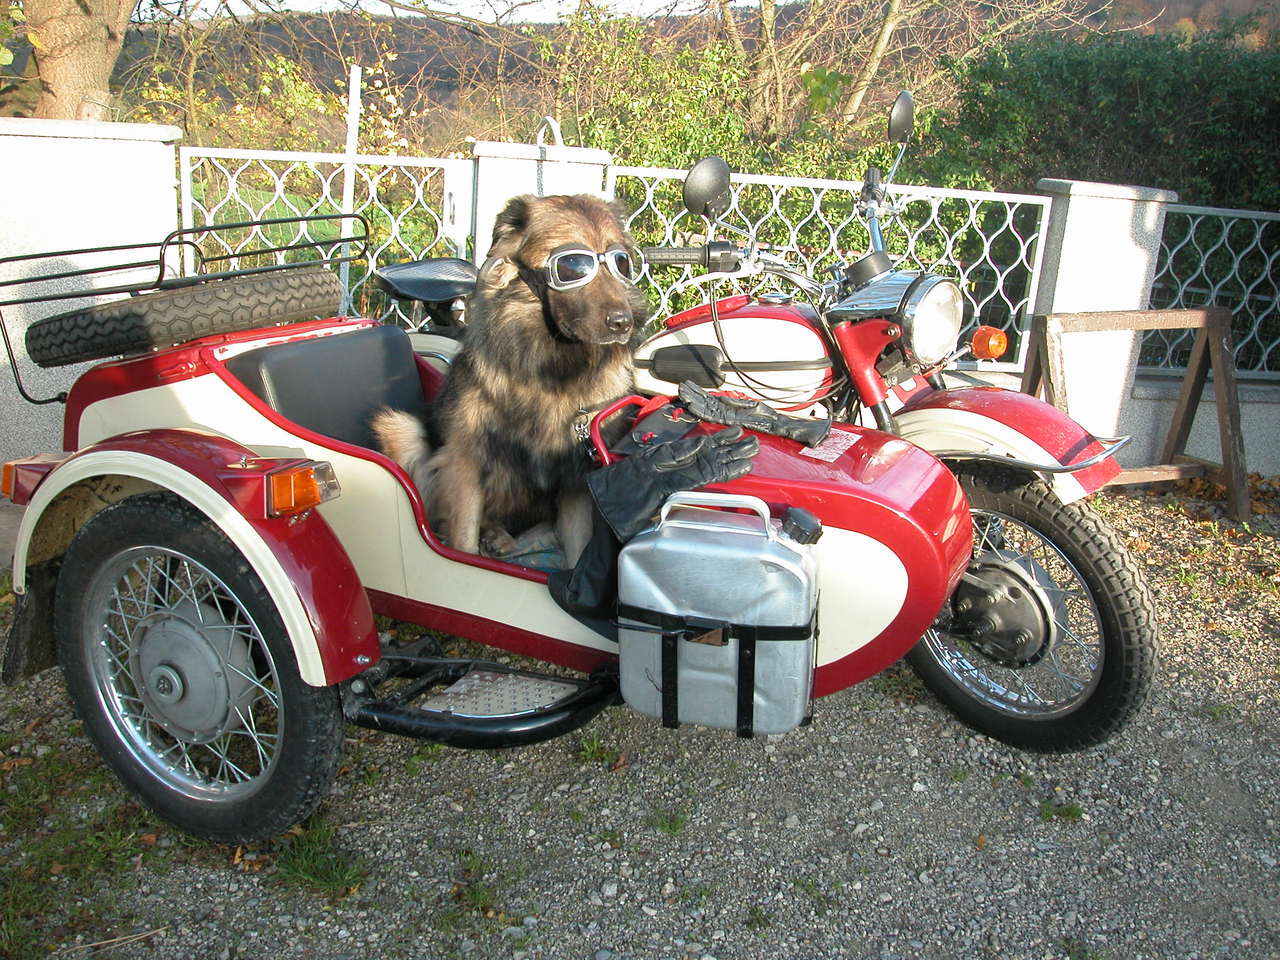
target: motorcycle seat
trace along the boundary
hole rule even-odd
[[[371,417],[384,406],[419,413],[427,407],[411,341],[403,328],[382,324],[344,334],[267,345],[227,359],[226,369],[273,410],[295,424],[325,436],[372,449],[377,448],[370,426]]]
[[[444,303],[469,296],[474,292],[478,276],[477,268],[469,261],[458,258],[431,258],[423,260],[409,261],[380,267],[373,273],[376,286],[397,300],[418,301],[429,303]]]

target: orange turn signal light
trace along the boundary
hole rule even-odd
[[[16,466],[15,462],[5,462],[0,473],[0,493],[7,499],[12,499],[14,494],[16,475]]]
[[[1008,336],[1002,329],[987,325],[980,325],[974,332],[971,344],[971,352],[975,358],[984,359],[997,359],[1004,355],[1008,348]]]
[[[297,515],[338,496],[340,492],[340,487],[331,464],[324,462],[312,462],[283,468],[267,475],[267,513],[275,517]]]

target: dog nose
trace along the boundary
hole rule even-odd
[[[624,332],[630,329],[632,322],[632,314],[627,311],[610,311],[605,318],[605,324],[608,330],[612,332]]]

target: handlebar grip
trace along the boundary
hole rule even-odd
[[[708,257],[706,246],[697,247],[646,247],[641,249],[646,261],[655,265],[697,265],[706,266]]]

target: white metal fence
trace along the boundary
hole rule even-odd
[[[471,198],[472,162],[468,159],[417,158],[196,148],[181,148],[179,158],[183,227],[190,227],[286,217],[359,213],[369,223],[369,265],[343,265],[344,312],[356,307],[385,319],[393,314],[395,305],[366,287],[369,272],[378,265],[433,256],[469,256],[472,217]],[[291,242],[335,243],[342,239],[334,225],[322,223],[299,225]],[[261,237],[248,230],[228,238],[210,237],[228,255],[250,247]]]
[[[1232,309],[1237,371],[1251,377],[1280,378],[1280,214],[1182,205],[1167,207],[1164,234],[1151,295],[1152,308],[1183,308],[1213,305]],[[1151,331],[1144,339],[1140,363],[1153,369],[1184,368],[1194,339],[1191,331]]]
[[[909,269],[928,269],[957,279],[971,310],[970,325],[987,324],[1006,330],[1014,343],[1024,326],[1028,305],[1034,302],[1041,255],[1040,238],[1050,201],[1045,197],[897,185],[889,190],[900,213],[884,227],[885,244],[896,264]],[[748,233],[756,242],[768,245],[804,272],[819,277],[825,268],[868,252],[868,228],[855,209],[861,182],[739,174],[732,177],[732,203],[724,222]],[[630,212],[626,224],[641,245],[687,245],[703,224],[683,210],[681,199],[682,170],[618,166],[609,169],[608,187]],[[658,296],[658,316],[691,305],[673,291],[672,287],[693,273],[690,267],[645,271]],[[1014,363],[999,366],[1020,369],[1024,347],[1020,345]]]
[[[353,265],[343,276],[348,298],[343,306],[386,319],[398,315],[394,305],[368,287],[368,268],[426,256],[473,256],[487,247],[487,238],[475,238],[475,161],[470,158],[420,158],[187,148],[180,150],[182,220],[185,227],[287,216],[358,212],[370,223],[370,267]],[[1025,358],[1024,331],[1041,273],[1049,198],[904,185],[890,190],[901,212],[885,229],[886,243],[895,262],[906,267],[929,269],[956,278],[970,307],[971,321],[1004,328],[1017,346],[1003,369],[1020,370]],[[1280,376],[1280,214],[1170,205],[1151,298],[1152,308],[1226,305],[1236,313],[1237,366],[1246,376]],[[842,260],[862,255],[870,245],[866,225],[856,212],[858,182],[741,174],[733,177],[732,205],[725,220],[814,275]],[[680,194],[684,170],[613,166],[605,171],[605,190],[623,202],[631,231],[641,245],[687,245],[702,241],[703,224],[683,211]],[[673,289],[691,274],[690,267],[645,268],[656,319],[692,304],[700,294]],[[1141,362],[1148,368],[1173,370],[1186,364],[1192,337],[1177,331],[1155,331],[1145,337]],[[307,236],[308,241],[332,241],[341,237]]]

